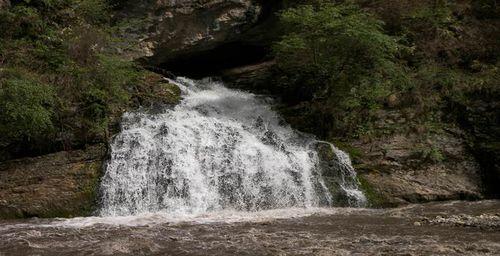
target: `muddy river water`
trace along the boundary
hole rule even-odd
[[[0,255],[218,255],[500,255],[500,201],[491,200],[475,202],[447,202],[412,205],[391,209],[319,208],[305,210],[296,208],[288,209],[263,211],[251,213],[223,212],[180,218],[175,218],[160,214],[154,214],[131,217],[99,217],[64,219],[34,219],[18,221],[0,221]]]

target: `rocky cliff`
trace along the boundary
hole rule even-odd
[[[434,136],[427,141],[423,141],[417,135],[405,134],[399,134],[382,138],[367,142],[359,141],[351,142],[350,146],[358,149],[357,162],[356,166],[361,180],[367,194],[373,205],[388,206],[429,201],[479,199],[483,197],[484,189],[480,166],[468,149],[466,142],[454,133],[445,133]],[[430,150],[436,150],[434,153]]]
[[[218,0],[157,1],[142,0],[144,1],[129,1],[121,4],[117,16],[117,20],[128,22],[131,26],[123,31],[123,36],[139,43],[138,51],[132,54],[134,58],[147,58],[148,63],[156,66],[174,59],[191,55],[216,48],[218,46],[237,40],[257,23],[263,11],[261,1],[251,0],[240,0],[236,1]]]

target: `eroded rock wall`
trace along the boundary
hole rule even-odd
[[[0,218],[45,217],[63,217],[84,216],[92,214],[97,204],[97,190],[105,156],[105,145],[96,145],[83,150],[62,152],[31,158],[24,158],[0,163]]]
[[[358,150],[357,163],[357,171],[369,200],[376,206],[392,206],[409,203],[448,200],[479,199],[483,197],[484,190],[480,166],[473,156],[467,149],[467,145],[463,139],[451,133],[443,133],[424,140],[416,134],[397,134],[370,141],[352,141],[350,147],[354,147]]]
[[[121,5],[122,9],[117,16],[119,21],[124,23],[123,37],[138,44],[137,49],[129,53],[132,58],[148,58],[148,64],[157,65],[180,56],[211,49],[221,44],[236,40],[243,33],[257,23],[262,12],[262,5],[257,0],[194,0],[172,1],[156,1],[144,0],[142,1],[129,1]]]

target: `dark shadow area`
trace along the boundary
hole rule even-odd
[[[500,198],[500,159],[498,138],[500,137],[500,113],[497,102],[500,95],[492,93],[488,91],[481,91],[467,95],[470,103],[466,104],[459,102],[450,101],[447,111],[455,114],[458,123],[468,134],[469,147],[481,167],[482,175],[482,181],[484,185],[484,193],[487,198]]]
[[[268,58],[270,51],[270,46],[265,46],[248,44],[241,42],[233,42],[221,45],[213,49],[184,55],[161,64],[160,69],[169,71],[178,76],[187,76],[191,78],[200,78],[208,76],[215,76],[219,75],[221,70],[246,65],[257,63],[264,61]]]

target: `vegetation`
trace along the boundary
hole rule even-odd
[[[54,128],[52,121],[54,102],[55,96],[52,88],[42,84],[39,84],[36,80],[25,77],[18,77],[14,76],[9,78],[4,81],[3,85],[0,89],[0,109],[2,109],[0,117],[0,133],[5,138],[11,141],[21,141],[26,140],[28,141],[37,140],[45,134],[51,132]]]
[[[273,47],[279,69],[275,72],[288,105],[283,111],[292,123],[297,123],[305,130],[325,138],[340,137],[371,137],[402,130],[428,132],[439,132],[444,125],[457,117],[448,115],[450,105],[467,105],[473,93],[486,92],[490,95],[497,95],[498,59],[500,54],[493,34],[498,30],[490,20],[486,26],[478,29],[478,15],[482,19],[499,16],[480,14],[491,1],[474,1],[472,5],[465,7],[453,1],[359,1],[357,6],[350,1],[335,3],[328,1],[313,1],[284,11],[280,18],[287,34]],[[402,125],[378,124],[384,111],[397,110],[408,122]],[[317,120],[312,128],[307,120]],[[472,31],[473,35],[468,35],[463,31]]]
[[[403,68],[397,62],[396,56],[403,46],[398,43],[397,39],[383,33],[382,22],[353,5],[320,4],[319,6],[306,5],[290,9],[282,13],[281,18],[289,33],[274,47],[279,70],[282,75],[278,84],[293,93],[287,100],[314,100],[320,104],[314,106],[312,112],[324,114],[327,121],[324,125],[335,128],[331,132],[347,134],[361,127],[364,121],[368,121],[373,117],[374,111],[382,107],[384,100],[393,90],[403,88],[409,83]]]
[[[10,8],[0,11],[0,109],[0,160],[27,155],[35,155],[63,149],[80,148],[86,144],[104,141],[121,113],[137,101],[139,92],[144,93],[145,78],[151,75],[133,62],[122,59],[118,53],[119,41],[111,36],[117,29],[112,24],[110,12],[112,7],[107,0],[26,0],[14,3]]]
[[[452,135],[465,138],[483,169],[485,183],[492,194],[499,193],[495,184],[499,182],[498,153],[498,144],[500,137],[499,121],[500,77],[500,9],[496,1],[484,0],[461,1],[445,0],[382,0],[376,1],[360,0],[350,1],[304,0],[281,13],[281,22],[286,34],[273,46],[277,64],[273,76],[284,101],[281,111],[290,123],[301,130],[315,134],[324,139],[349,144],[355,142],[383,141],[386,136],[411,134],[415,141],[415,156],[419,163],[446,164],[450,161],[443,152],[443,146],[432,141],[437,134],[454,133],[458,126],[469,133]],[[362,157],[355,157],[355,162],[363,162]]]

